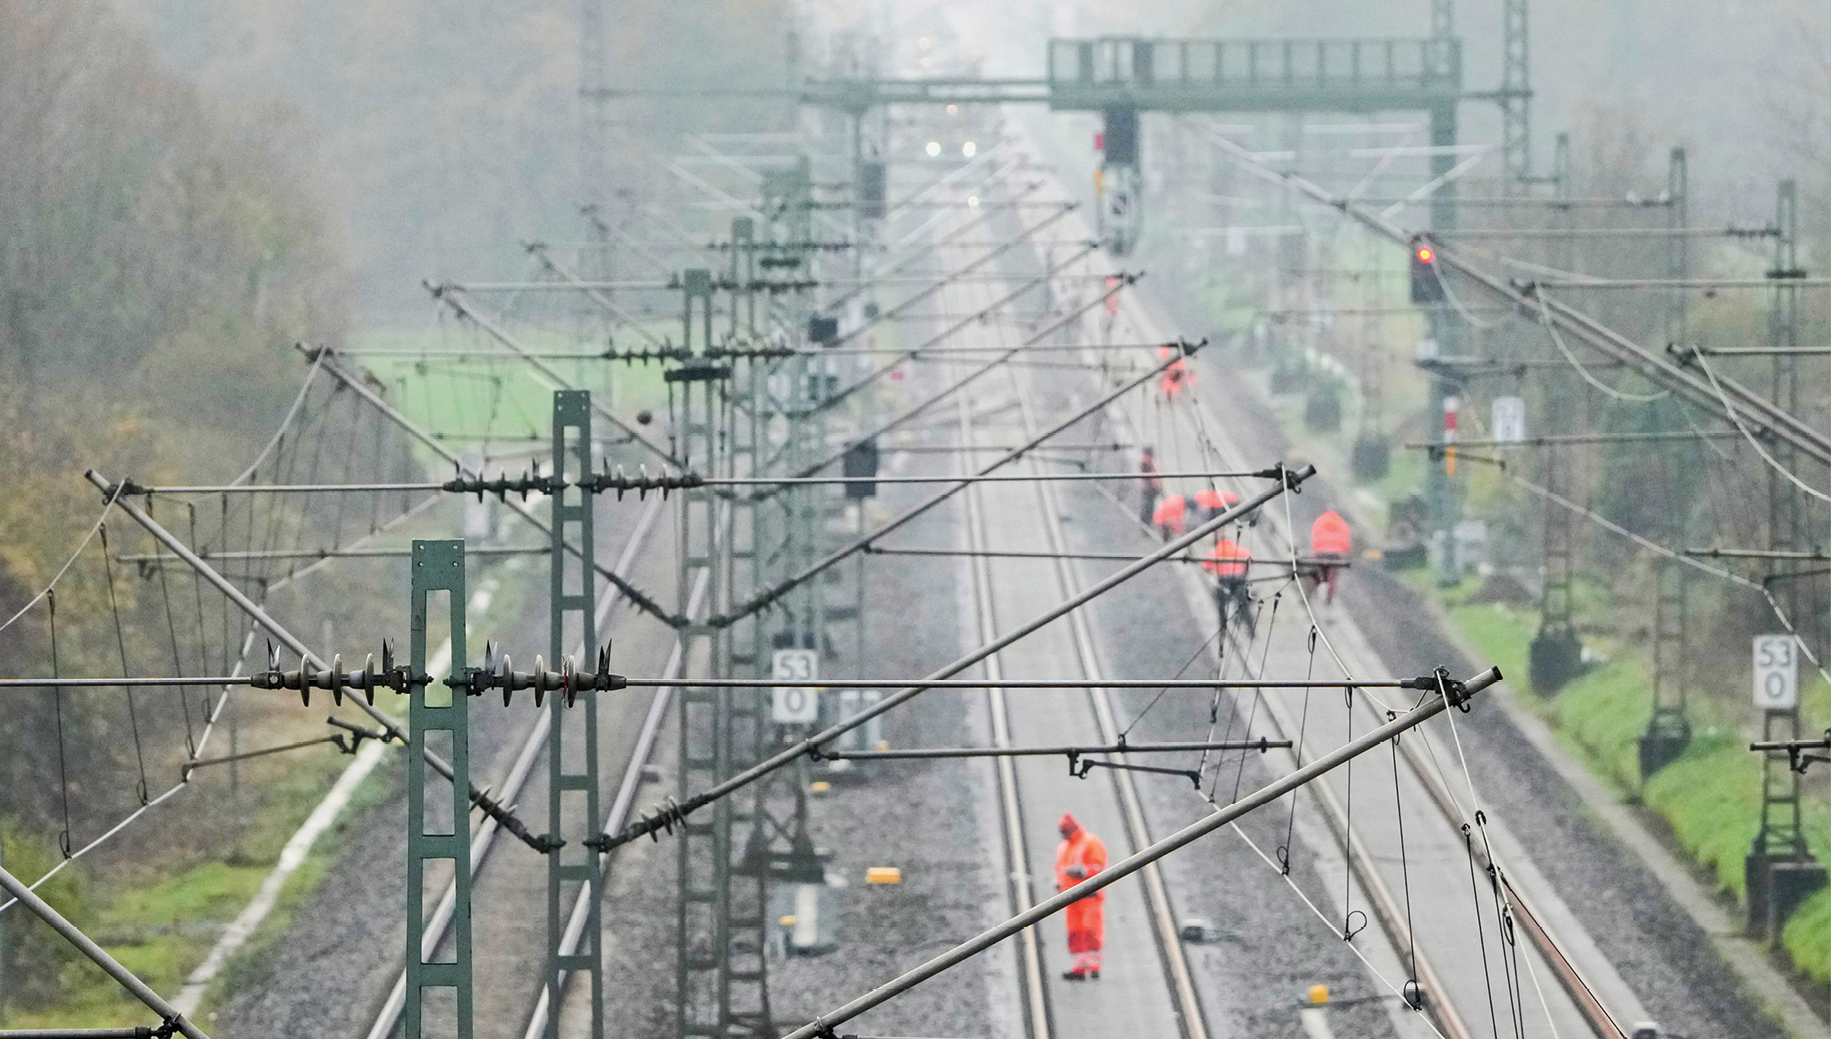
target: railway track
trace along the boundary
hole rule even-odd
[[[1446,1039],[1468,1039],[1490,1023],[1496,999],[1494,976],[1510,969],[1500,956],[1502,936],[1491,935],[1488,948],[1472,937],[1485,924],[1479,913],[1445,898],[1413,899],[1422,872],[1427,890],[1442,891],[1449,876],[1474,864],[1484,870],[1496,859],[1478,846],[1471,852],[1459,831],[1479,806],[1477,781],[1452,774],[1460,753],[1441,736],[1424,732],[1406,741],[1368,787],[1402,790],[1415,832],[1369,832],[1351,819],[1351,788],[1339,777],[1315,785],[1310,794],[1347,856],[1357,891],[1372,911],[1372,920],[1425,994],[1425,1008]],[[1530,878],[1532,891],[1517,883],[1505,884],[1514,933],[1528,940],[1511,946],[1524,951],[1502,1000],[1513,1004],[1524,1035],[1594,1035],[1604,1039],[1621,1039],[1626,1022],[1647,1015],[1607,961],[1576,963],[1569,950],[1595,947],[1593,942],[1532,867],[1524,847],[1499,824],[1489,825],[1513,880]],[[1178,469],[1237,468],[1247,457],[1215,412],[1206,412],[1198,428],[1195,400],[1179,413],[1172,411],[1166,437],[1161,415],[1147,417],[1140,402],[1114,409],[1127,431],[1117,438],[1137,445],[1156,418],[1159,465]],[[1306,724],[1290,706],[1267,697],[1258,705],[1281,736],[1298,740],[1305,761],[1353,732],[1357,718],[1362,729],[1386,720],[1384,707],[1362,696],[1347,712]],[[1317,620],[1325,653],[1362,674],[1385,669],[1348,616],[1325,611]],[[1131,306],[1112,331],[1118,341],[1148,341],[1163,334],[1143,306]],[[1276,508],[1261,516],[1261,543],[1299,544],[1301,525]],[[1210,588],[1192,569],[1180,574],[1192,611],[1211,611]],[[1288,636],[1279,652],[1293,663],[1298,657]],[[1405,845],[1419,846],[1425,854],[1406,863]],[[1083,356],[1089,367],[1107,359],[1089,352]],[[1295,767],[1296,758],[1283,753],[1285,767]]]
[[[1449,1039],[1470,1039],[1470,1015],[1481,1004],[1466,970],[1469,950],[1448,946],[1459,975],[1453,982],[1433,951],[1419,948],[1417,925],[1440,937],[1451,924],[1484,927],[1478,904],[1472,918],[1414,921],[1408,867],[1397,878],[1381,866],[1340,792],[1324,784],[1314,794],[1353,874],[1347,899],[1361,898],[1396,959],[1403,961],[1404,993],[1420,990],[1437,1032]],[[1511,913],[1534,943],[1526,955],[1524,973],[1516,961],[1508,997],[1528,1034],[1541,1027],[1552,1035],[1589,1034],[1615,1039],[1620,1030],[1592,993],[1595,987],[1563,953],[1540,919],[1520,904]],[[1060,493],[1053,484],[1039,481],[1023,491],[1005,491],[1001,500],[1006,509],[1036,517],[1017,537],[994,538],[988,527],[986,500],[1001,490],[977,485],[965,496],[965,544],[976,554],[995,548],[1060,555],[1073,551],[1063,527]],[[1146,915],[1178,1027],[1185,1036],[1206,1036],[1205,1019],[1175,924],[1170,895],[1161,872],[1144,876]],[[1000,817],[1012,873],[1012,908],[1021,911],[1033,898],[1031,875],[1036,859],[1035,810],[1026,813],[1023,769],[1001,758],[998,769]],[[1006,371],[1008,397],[986,402],[987,391],[962,396],[956,407],[962,457],[971,457],[980,424],[1017,418],[1022,424],[1000,435],[1021,440],[1036,431],[1034,372],[1011,367]],[[967,566],[982,640],[997,636],[995,589],[1036,588],[1037,564],[973,556]],[[1444,825],[1453,831],[1462,820],[1456,797],[1420,756],[1417,741],[1409,741],[1402,771],[1395,754],[1390,781],[1433,807],[1440,828],[1425,835],[1441,844]],[[1026,1023],[1032,1036],[1062,1033],[1038,941],[1027,931],[1020,955]],[[1191,469],[1220,460],[1221,468],[1238,469],[1246,462],[1229,440],[1224,460],[1210,455],[1220,445],[1212,428],[1196,431],[1184,421],[1159,456],[1170,468]],[[1088,616],[1080,612],[1070,617],[1067,646],[1079,678],[1098,680],[1105,673]],[[1131,774],[1116,771],[1112,785],[1126,839],[1134,848],[1150,841],[1149,831]],[[1010,744],[1022,711],[992,689],[986,697],[995,741]],[[1111,694],[1097,689],[1085,693],[1100,742],[1114,743],[1119,735]],[[944,305],[947,312],[965,312],[996,297],[1001,287],[995,283],[951,287]],[[1057,593],[1066,598],[1079,589],[1078,567],[1058,557],[1046,564]],[[1262,703],[1271,725],[1288,739],[1308,736],[1285,704]],[[1202,576],[1185,570],[1191,610],[1199,617],[1212,610]],[[987,663],[989,677],[1043,677],[1017,669],[1014,649]],[[1133,318],[1135,338],[1114,334],[1114,341],[1165,341],[1163,331]],[[1381,721],[1379,707],[1366,698],[1349,712]],[[1289,543],[1291,532],[1280,514],[1266,525]],[[1111,360],[1090,351],[1084,357],[1090,373]],[[1305,756],[1341,734],[1332,732],[1303,746]],[[1480,1008],[1481,1017],[1492,1014],[1493,992],[1489,976],[1488,1005]],[[1207,438],[1208,453],[1192,448],[1198,437]],[[1485,946],[1476,962],[1491,967]],[[1010,272],[1009,283],[1021,283],[1023,272]],[[998,338],[995,328],[976,335]],[[1029,496],[1028,508],[1012,498]]]
[[[1158,978],[1142,967],[1136,949],[1128,950],[1097,982],[1083,983],[1064,993],[1045,966],[1040,936],[1034,927],[1020,934],[1020,975],[1027,1032],[1035,1039],[1109,1032],[1113,1022],[1102,1019],[1123,1015],[1161,1035],[1167,1025],[1186,1039],[1207,1039],[1208,1027],[1177,932],[1168,890],[1161,872],[1153,865],[1142,874],[1142,904]],[[1067,777],[1045,765],[996,758],[1000,822],[1010,871],[1011,909],[1020,912],[1034,903],[1034,885],[1051,876],[1046,850],[1053,844],[1054,814],[1041,804],[1052,796],[1060,800]],[[969,489],[964,498],[965,544],[978,554],[995,548],[1057,552],[1064,541],[1058,505],[1044,485],[995,487],[982,484]],[[1048,706],[1032,695],[1015,704],[1000,689],[984,692],[994,740],[1001,746],[1037,742],[1039,731],[1112,743],[1119,732],[1106,690],[1051,694]],[[1035,581],[1039,564],[974,555],[967,566],[981,642],[1000,635],[999,607],[1015,607],[1014,589],[1027,588],[1066,599],[1081,589],[1061,559],[1044,564],[1055,580]],[[1067,666],[1058,674],[1036,673],[1035,645],[988,659],[987,677],[1068,677],[1099,680],[1105,672],[1085,613],[1071,614],[1065,647],[1059,631],[1032,637],[1052,642],[1043,654]],[[1113,842],[1114,858],[1150,844],[1150,834],[1131,774],[1113,771],[1093,786],[1107,795],[1093,814],[1119,824],[1097,824]],[[1009,392],[1017,407],[984,408],[984,394],[962,394],[955,405],[962,462],[970,466],[987,414],[1021,415],[1016,433],[1026,440],[1037,432],[1027,389],[1010,368]],[[950,290],[949,311],[971,310],[998,298],[1002,287],[972,285]],[[1040,525],[991,523],[987,499],[995,499],[1002,513],[1041,516]],[[1111,892],[1111,916],[1131,915],[1124,903],[1140,894],[1128,884]],[[1059,725],[1068,718],[1045,719],[1048,712],[1075,716],[1065,730]],[[1012,437],[1012,428],[993,432],[991,442]],[[1019,609],[1030,613],[1039,603],[1028,597]],[[1142,994],[1148,1007],[1122,1006]],[[1086,804],[1087,787],[1068,796]],[[1057,1012],[1056,1003],[1065,998],[1073,1010]],[[1036,462],[1021,462],[1025,471],[1038,472]],[[1013,739],[1018,730],[1030,730],[1031,738]]]

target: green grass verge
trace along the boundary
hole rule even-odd
[[[1615,789],[1639,799],[1669,824],[1679,844],[1739,903],[1746,899],[1744,858],[1758,829],[1762,765],[1732,717],[1732,707],[1716,697],[1694,696],[1689,705],[1695,735],[1683,755],[1643,783],[1639,781],[1638,742],[1651,715],[1652,664],[1639,649],[1592,638],[1591,645],[1607,657],[1550,698],[1521,697],[1519,702],[1549,720],[1560,741],[1587,767]],[[1482,656],[1516,677],[1515,687],[1526,691],[1527,648],[1537,626],[1536,612],[1490,603],[1470,603],[1474,580],[1452,589],[1438,589],[1425,576],[1417,576],[1413,585],[1441,597],[1454,624]],[[1788,920],[1780,943],[1798,969],[1818,983],[1831,983],[1831,893],[1816,894]],[[1807,843],[1822,861],[1831,861],[1831,811],[1809,799],[1803,812]],[[1822,681],[1807,696],[1808,707],[1825,696]]]
[[[550,435],[553,382],[528,362],[468,332],[449,333],[437,328],[419,330],[381,326],[352,333],[349,344],[360,362],[385,383],[392,403],[439,439],[462,445],[524,439],[543,440]],[[668,401],[661,365],[560,359],[547,361],[570,386],[588,390],[614,412],[632,422],[641,410],[663,416]],[[565,334],[535,330],[516,334],[529,350],[549,352],[583,352],[600,348]],[[436,359],[438,351],[493,350],[501,357]],[[389,356],[360,356],[362,350],[411,350],[428,352],[429,359]],[[427,463],[447,464],[425,450]],[[605,429],[599,433],[611,437],[615,430]]]

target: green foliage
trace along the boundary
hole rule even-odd
[[[1744,858],[1758,829],[1762,768],[1759,756],[1751,754],[1727,704],[1715,698],[1693,696],[1689,709],[1696,734],[1681,757],[1640,784],[1637,745],[1651,715],[1651,663],[1636,649],[1591,638],[1610,653],[1607,662],[1581,675],[1551,700],[1522,696],[1521,702],[1552,720],[1558,735],[1585,764],[1621,791],[1638,791],[1643,802],[1669,824],[1676,839],[1697,863],[1712,872],[1720,889],[1745,900]],[[1512,675],[1525,676],[1526,648],[1536,628],[1536,614],[1495,604],[1459,605],[1474,586],[1474,582],[1443,592],[1453,621],[1481,655]],[[1831,982],[1831,955],[1826,934],[1831,933],[1831,891],[1820,891],[1788,919],[1780,942],[1798,968],[1820,983]],[[1831,811],[1809,797],[1803,812],[1807,842],[1821,861],[1831,860]],[[1801,692],[1808,711],[1828,694],[1821,680]],[[1419,588],[1435,591],[1428,581],[1419,580]]]
[[[0,975],[6,979],[6,987],[0,990],[0,1011],[44,1005],[58,996],[61,975],[77,965],[82,955],[47,926],[17,907],[0,916]],[[8,871],[30,883],[48,872],[58,861],[56,850],[16,821],[0,821],[0,854]],[[75,863],[36,889],[39,896],[79,927],[87,926],[90,917],[83,866]]]
[[[1788,920],[1783,930],[1782,943],[1795,966],[1819,985],[1831,984],[1831,888],[1812,895]]]

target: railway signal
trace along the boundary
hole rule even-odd
[[[1444,301],[1445,293],[1437,263],[1438,256],[1434,243],[1424,236],[1418,236],[1411,240],[1409,257],[1410,297],[1412,303],[1422,305],[1438,304]]]

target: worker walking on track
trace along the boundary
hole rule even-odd
[[[1073,967],[1062,975],[1064,980],[1079,981],[1100,978],[1104,932],[1103,903],[1106,892],[1102,890],[1071,903],[1065,910],[1068,949],[1073,961]],[[1104,869],[1108,861],[1107,850],[1102,840],[1081,827],[1071,814],[1065,812],[1058,824],[1063,839],[1056,854],[1056,877],[1059,891],[1067,890]]]
[[[1158,470],[1152,446],[1142,448],[1139,466],[1141,477],[1141,500],[1140,521],[1147,524],[1153,523],[1156,505],[1162,493],[1162,480],[1157,474]]]
[[[1215,597],[1220,626],[1223,631],[1227,628],[1231,613],[1236,617],[1243,618],[1249,638],[1253,634],[1254,622],[1249,609],[1250,601],[1248,574],[1251,561],[1250,552],[1232,539],[1221,536],[1201,566],[1216,578]]]
[[[1239,495],[1209,487],[1197,490],[1193,496],[1193,502],[1196,507],[1198,523],[1205,523],[1219,516],[1229,508],[1241,500]]]
[[[1157,528],[1160,536],[1167,540],[1184,533],[1187,504],[1183,495],[1173,494],[1164,498],[1156,507],[1150,520]]]
[[[1335,593],[1339,571],[1348,565],[1352,550],[1352,536],[1348,523],[1334,510],[1327,510],[1313,522],[1310,537],[1310,552],[1315,561],[1315,568],[1309,575],[1312,592],[1322,585],[1327,584],[1326,604],[1331,604]]]
[[[1178,356],[1165,369],[1160,381],[1160,388],[1165,401],[1173,403],[1184,388],[1194,383],[1194,373],[1189,370],[1185,357]],[[1160,359],[1169,361],[1177,347],[1166,345],[1159,348]]]

